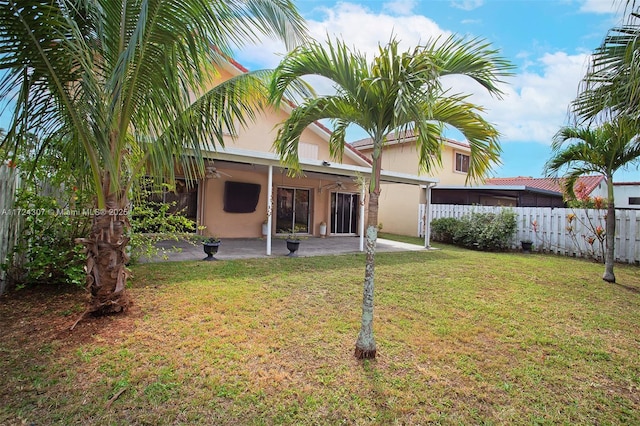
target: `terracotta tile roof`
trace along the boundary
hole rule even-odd
[[[521,177],[501,178],[494,178],[486,179],[485,184],[490,185],[519,186],[524,186],[562,193],[562,179],[559,180],[554,178],[543,178]],[[600,175],[593,175],[580,177],[574,186],[574,189],[584,185],[584,194],[590,194],[604,180],[604,176]]]

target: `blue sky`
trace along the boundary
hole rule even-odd
[[[517,66],[515,74],[504,88],[506,95],[502,100],[493,99],[465,80],[455,81],[450,84],[460,91],[473,92],[473,101],[487,108],[486,118],[501,132],[502,157],[503,165],[493,171],[492,176],[503,177],[523,176],[542,177],[544,164],[551,155],[550,145],[553,136],[559,128],[567,123],[567,107],[577,93],[579,81],[584,74],[590,53],[599,45],[608,30],[620,22],[621,1],[607,0],[353,0],[346,1],[324,0],[302,0],[295,3],[307,21],[310,32],[318,40],[326,39],[326,34],[339,37],[371,57],[379,43],[385,43],[394,33],[407,49],[432,37],[453,33],[486,39]],[[250,69],[274,67],[285,50],[280,44],[267,40],[259,46],[244,48],[235,59]],[[616,181],[640,181],[640,173],[635,169],[616,173]],[[367,136],[355,128],[349,135],[349,142]],[[315,81],[320,92],[331,89],[322,87],[325,82]],[[454,133],[447,136],[459,137]]]
[[[296,5],[307,21],[311,36],[323,41],[327,34],[340,37],[349,44],[372,57],[379,43],[386,43],[393,33],[407,49],[430,38],[453,33],[486,39],[516,66],[515,74],[504,87],[505,97],[501,100],[493,99],[467,80],[451,80],[451,85],[458,91],[473,93],[472,101],[486,108],[486,118],[496,126],[501,133],[502,159],[503,165],[493,171],[492,176],[503,177],[525,176],[542,177],[544,164],[551,155],[550,145],[553,136],[561,126],[567,124],[567,107],[577,94],[578,84],[585,72],[589,55],[600,43],[608,30],[620,22],[622,0],[349,0],[297,0]],[[274,68],[285,51],[282,44],[271,40],[264,40],[258,44],[246,47],[237,53],[236,59],[249,69]],[[640,181],[640,172],[636,168],[616,173],[615,181]],[[331,90],[325,81],[311,80],[320,93]],[[366,136],[361,130],[353,129],[347,137],[350,142]],[[0,127],[7,127],[6,117],[0,117]],[[449,137],[460,138],[457,133],[448,133]]]

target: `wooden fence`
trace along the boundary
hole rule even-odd
[[[8,167],[7,165],[0,165],[0,265],[6,264],[10,262],[9,256],[19,236],[21,219],[19,214],[14,207],[15,193],[20,185],[20,178],[17,169]],[[4,293],[6,286],[6,272],[5,268],[0,267],[0,294]]]
[[[570,256],[603,259],[604,243],[598,239],[598,226],[604,231],[606,210],[594,210],[563,208],[505,207],[432,204],[428,218],[429,222],[435,219],[449,217],[459,218],[472,212],[485,213],[498,213],[505,208],[515,212],[517,219],[517,230],[512,242],[512,248],[518,248],[521,240],[532,240],[536,251],[545,251]],[[616,220],[615,259],[620,262],[640,264],[640,210],[616,209]],[[422,219],[418,225],[418,234],[424,236],[424,222]],[[425,218],[425,204],[419,207],[419,218]]]

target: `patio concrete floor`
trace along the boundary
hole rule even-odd
[[[215,258],[219,260],[226,260],[246,258],[261,258],[281,256],[286,256],[289,252],[286,247],[285,239],[272,238],[272,256],[266,256],[266,239],[242,239],[223,239]],[[301,241],[300,247],[297,253],[299,257],[346,254],[359,252],[359,237],[331,237],[323,238],[311,237]],[[170,249],[175,248],[179,250],[170,250],[151,259],[142,257],[139,262],[202,260],[206,255],[201,244],[193,244],[183,241],[164,241],[157,244],[159,248]],[[378,238],[375,252],[414,251],[428,250],[422,246]]]

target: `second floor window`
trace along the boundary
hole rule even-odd
[[[456,153],[455,156],[455,171],[459,172],[466,173],[469,171],[469,162],[470,158],[469,155],[462,154],[460,153]]]

